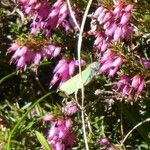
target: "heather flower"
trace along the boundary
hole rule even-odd
[[[142,91],[143,93],[143,91],[145,87],[145,81],[143,77],[139,74],[136,75],[132,78],[126,75],[125,76],[121,76],[120,80],[117,83],[114,87],[117,91],[121,93],[125,96],[126,96],[130,99],[134,98],[134,96],[140,94]]]
[[[145,86],[145,82],[143,78],[140,74],[135,75],[132,79],[131,86],[132,87],[139,93],[143,91]]]
[[[64,29],[66,33],[67,32],[68,32],[72,29],[76,29],[76,27],[71,17],[70,16],[67,4],[64,0],[57,0],[51,7],[47,4],[49,3],[43,3],[39,10],[36,13],[36,15],[34,15],[32,24],[31,25],[31,33],[34,34],[41,30],[43,30],[43,31],[46,35],[47,36],[51,35],[55,29],[59,27]]]
[[[100,62],[101,65],[99,66],[101,66],[99,72],[100,70],[101,75],[102,74],[108,75],[108,77],[113,77],[115,74],[120,68],[123,63],[123,58],[120,56],[119,56],[110,50],[107,50],[102,56],[99,62]]]
[[[98,139],[97,142],[100,148],[100,149],[111,150],[115,150],[114,146],[112,145],[107,137],[105,137]]]
[[[60,81],[59,86],[63,85],[61,84],[63,83],[69,79],[75,72],[75,69],[78,65],[78,61],[76,60],[69,60],[63,59],[61,60],[60,60],[56,66],[53,71],[54,74],[52,80],[51,79],[51,84],[50,88],[56,83],[59,81]],[[81,64],[81,65],[85,65],[83,64],[85,63],[82,59]]]
[[[31,43],[30,43],[23,45],[19,43],[12,43],[12,44],[8,50],[8,53],[13,53],[13,55],[10,61],[12,64],[12,62],[16,64],[18,70],[21,70],[26,68],[28,64],[33,64],[31,65],[37,66],[39,65],[41,60],[45,58],[49,58],[50,59],[54,58],[58,56],[61,50],[61,47],[56,46],[52,44],[48,44],[43,47],[38,48],[36,49],[35,45],[32,46],[32,42],[30,41]]]
[[[115,150],[117,149],[113,146],[111,146],[107,149],[110,150]]]
[[[141,65],[143,65],[144,68],[149,69],[150,69],[150,60],[144,59],[140,59],[139,61]]]
[[[131,4],[126,5],[126,4],[118,2],[114,7],[113,9],[108,9],[102,6],[98,8],[97,9],[93,15],[94,18],[98,21],[101,26],[102,24],[105,31],[106,36],[112,40],[112,41],[116,41],[120,39],[124,39],[128,38],[131,34],[133,30],[133,29],[130,23],[131,14],[133,7],[133,5]]]
[[[51,114],[49,115],[47,115],[43,116],[37,120],[46,122],[49,121],[54,121],[55,120],[55,116]]]
[[[73,123],[71,119],[65,119],[61,118],[63,119],[58,119],[54,121],[51,121],[51,126],[49,130],[47,138],[48,142],[52,147],[53,149],[57,150],[61,150],[70,148],[74,145],[75,141],[75,136],[71,130]]]
[[[46,0],[42,2],[41,2],[37,0],[19,0],[19,1],[21,4],[23,9],[26,14],[30,14],[30,13],[35,11],[39,9],[40,9],[40,8],[43,4],[44,3],[48,2]]]
[[[65,0],[57,0],[51,7],[49,4],[47,0],[40,1],[36,0],[19,0],[24,11],[27,15],[31,14],[32,15],[31,32],[33,34],[35,34],[41,31],[43,31],[47,37],[48,36],[51,35],[55,29],[59,27],[63,29],[66,33],[72,30],[73,29],[77,30],[77,28],[74,23],[70,15],[70,13],[67,4]],[[74,14],[75,16],[75,12],[73,12]]]
[[[121,76],[120,79],[117,83],[116,87],[117,91],[118,91],[125,95],[129,95],[131,93],[129,93],[131,90],[130,83],[131,85],[131,78],[129,76],[125,75],[123,76]]]
[[[101,146],[103,146],[108,145],[106,146],[110,145],[110,143],[108,139],[108,138],[105,137],[100,139],[96,142]]]
[[[106,38],[105,34],[102,32],[97,32],[95,35],[96,38],[94,42],[94,48],[98,50],[98,52],[103,52],[107,50],[108,44],[108,40]]]
[[[77,104],[74,102],[68,102],[67,105],[62,108],[62,112],[66,115],[72,116],[73,114],[77,113],[78,109]]]
[[[108,44],[110,41],[106,36],[104,32],[95,30],[91,30],[87,33],[90,35],[94,36],[95,38],[95,40],[93,45],[94,49],[96,49],[98,53],[102,53],[106,51],[108,47]]]

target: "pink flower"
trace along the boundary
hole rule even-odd
[[[118,56],[116,55],[118,54],[116,54],[110,50],[108,50],[104,53],[103,54],[100,60],[100,62],[101,66],[99,72],[100,70],[101,75],[102,74],[108,75],[108,77],[113,77],[115,74],[119,69],[123,63],[123,58]]]
[[[120,39],[122,32],[122,28],[118,26],[115,31],[114,33],[113,40],[116,41]]]
[[[138,74],[132,78],[131,87],[132,87],[138,92],[142,92],[143,91],[145,86],[145,82],[142,76]]]
[[[141,93],[141,91],[142,93],[145,87],[145,83],[144,78],[140,75],[138,74],[136,75],[132,78],[126,75],[127,76],[121,76],[121,77],[117,84],[115,84],[114,88],[119,92],[123,94],[123,95],[128,97],[129,99],[133,99],[135,95],[137,95]]]
[[[42,2],[38,2],[37,0],[19,0],[19,2],[20,2],[22,6],[24,11],[25,11],[26,14],[28,14],[35,11],[36,10],[37,10],[42,6]],[[45,1],[46,3],[46,0]]]
[[[71,130],[71,129],[73,125],[73,123],[71,119],[67,119],[61,118],[63,119],[58,119],[54,121],[53,119],[51,122],[51,126],[49,130],[47,138],[48,142],[51,146],[53,149],[60,150],[70,149],[74,144],[75,142],[75,136]]]
[[[55,120],[55,116],[53,115],[46,115],[38,119],[40,121],[45,121],[43,122],[48,121],[54,121]]]
[[[127,12],[129,12],[133,10],[134,5],[133,4],[129,4],[123,9]]]
[[[104,17],[102,21],[102,23],[105,23],[111,19],[112,15],[112,13],[111,12],[107,12]]]
[[[93,33],[93,34],[96,38],[94,42],[94,48],[98,50],[98,52],[105,52],[107,50],[108,44],[108,40],[106,38],[105,34],[102,32],[95,32],[97,33]]]
[[[76,60],[69,60],[61,59],[56,66],[53,71],[54,74],[52,80],[51,79],[51,84],[50,88],[59,81],[60,81],[59,86],[63,84],[61,83],[63,83],[69,79],[70,79],[71,76],[74,75],[75,71],[75,69],[78,65],[78,61]],[[81,64],[81,65],[85,63],[82,62],[84,62],[82,59]]]
[[[76,112],[77,114],[78,109],[77,104],[74,102],[68,102],[70,103],[66,103],[68,104],[62,108],[62,112],[67,115],[71,116],[75,114]]]
[[[112,40],[116,41],[120,39],[125,39],[129,37],[132,33],[130,22],[131,14],[133,7],[133,5],[131,4],[126,5],[125,3],[121,3],[117,2],[117,6],[116,4],[113,9],[108,9],[102,6],[97,8],[98,9],[94,12],[93,17],[96,18],[100,25],[101,23],[102,25],[105,33],[108,38],[110,38],[110,40]],[[125,25],[126,30],[122,31],[124,28]],[[130,29],[130,32],[127,31],[129,31]]]
[[[57,142],[55,146],[55,150],[65,150],[65,145],[59,142]]]
[[[148,60],[140,58],[139,62],[140,62],[141,65],[143,65],[143,67],[147,68],[145,69],[150,69],[150,60]]]
[[[96,18],[100,17],[99,16],[100,13],[101,15],[102,11],[103,13],[104,7],[98,7],[94,13],[93,17]]]
[[[110,26],[109,25],[107,29],[106,27],[105,34],[108,36],[112,36],[114,33],[117,27],[118,26],[114,23],[111,23]]]
[[[25,69],[27,65],[31,64],[37,66],[39,65],[41,60],[45,58],[49,58],[50,59],[54,58],[58,56],[61,50],[61,47],[60,47],[50,44],[44,47],[39,50],[33,49],[36,47],[32,48],[31,45],[20,45],[16,43],[13,43],[9,49],[8,48],[8,53],[13,53],[13,55],[10,61],[12,64],[12,62],[16,64],[18,70],[20,70]]]
[[[100,147],[100,149],[114,150],[115,150],[115,149],[112,143],[110,143],[109,139],[106,137],[104,137],[100,139],[99,138],[97,142]]]
[[[98,144],[100,144],[100,146],[109,145],[110,145],[110,143],[108,139],[109,138],[103,137],[105,138],[102,138],[98,140]]]
[[[131,16],[131,13],[127,12],[128,13],[124,13],[121,18],[120,24],[123,25],[127,24],[128,23]]]
[[[68,32],[73,29],[76,29],[76,27],[70,16],[69,11],[67,5],[67,3],[63,0],[57,0],[52,6],[51,8],[48,4],[49,3],[43,3],[39,10],[37,11],[35,16],[33,17],[33,21],[31,25],[31,33],[35,34],[35,33],[40,31],[41,29],[45,34],[47,36],[48,36],[52,34],[55,29],[59,27],[64,29],[67,33]]]

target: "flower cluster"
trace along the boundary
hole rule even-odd
[[[71,101],[72,102],[68,102],[66,106],[62,107],[62,113],[66,115],[71,116],[75,114],[76,112],[77,114],[78,108],[76,103]]]
[[[130,4],[127,5],[119,1],[118,2],[113,9],[108,9],[102,6],[98,8],[97,9],[94,13],[93,15],[93,19],[96,19],[101,26],[102,24],[103,29],[100,30],[96,28],[90,30],[89,33],[90,34],[95,36],[94,46],[98,51],[101,55],[101,57],[99,57],[99,61],[101,65],[100,72],[101,73],[107,75],[112,78],[119,69],[123,63],[123,57],[119,55],[110,48],[110,44],[115,42],[116,41],[125,39],[129,37],[129,35],[131,35],[133,29],[130,23],[131,12],[133,8],[133,6],[134,5]]]
[[[143,77],[139,74],[135,75],[132,79],[131,77],[126,75],[123,76],[122,75],[120,79],[115,86],[116,89],[125,96],[126,96],[130,97],[128,98],[131,99],[137,94],[141,93],[143,90],[145,86],[145,81]]]
[[[23,6],[24,11],[25,9],[26,14],[29,14],[31,11],[32,10],[34,11],[33,20],[31,24],[31,33],[34,34],[42,30],[45,34],[47,36],[51,35],[56,28],[59,27],[63,28],[66,32],[70,31],[72,29],[76,29],[76,27],[70,15],[67,4],[65,1],[66,0],[58,0],[51,6],[49,5],[47,0],[42,1],[44,2],[39,2],[36,0],[31,0],[27,1],[23,0],[20,0],[20,1]],[[75,12],[74,13],[75,15]]]
[[[107,137],[103,137],[103,138],[97,140],[97,142],[101,149],[110,150],[117,150],[115,148],[110,142]]]
[[[130,24],[130,22],[131,12],[133,8],[133,4],[129,4],[127,5],[121,2],[118,2],[116,6],[112,10],[108,10],[108,9],[102,6],[97,9],[94,14],[93,17],[96,18],[100,25],[103,25],[104,31],[105,29],[105,34],[114,41],[116,41],[120,39],[124,39],[128,37],[131,33],[133,29]]]
[[[106,7],[102,6],[98,8],[97,9],[93,14],[93,20],[96,20],[101,26],[101,28],[95,27],[97,28],[91,28],[91,29],[88,33],[95,36],[94,47],[98,52],[101,55],[97,56],[99,57],[100,69],[100,73],[108,76],[109,77],[114,77],[117,71],[121,68],[122,64],[126,61],[125,55],[123,55],[116,50],[110,45],[115,44],[116,41],[121,41],[126,39],[129,38],[133,31],[133,28],[130,23],[132,9],[133,11],[133,4],[126,4],[120,1],[117,1],[115,6],[111,9],[107,9]],[[132,78],[126,75],[122,76],[118,82],[114,87],[119,92],[126,96],[130,99],[134,97],[140,93],[144,90],[145,84],[144,77],[138,73],[136,71],[136,75]],[[150,64],[149,60],[141,59],[136,63],[140,63],[144,67],[148,69],[150,68]]]
[[[52,114],[46,115],[38,119],[39,121],[50,122],[51,124],[51,126],[48,132],[47,138],[48,142],[54,150],[60,150],[71,149],[71,147],[75,144],[76,140],[75,134],[72,131],[73,122],[71,118],[68,117],[71,116],[77,112],[78,111],[77,104],[75,102],[71,101],[72,102],[68,102],[62,109],[62,115],[64,116],[57,118],[59,117],[56,117]]]
[[[50,58],[50,59],[54,58],[58,56],[61,50],[61,47],[56,46],[52,44],[48,44],[47,46],[42,47],[38,49],[35,49],[35,45],[33,48],[31,45],[19,45],[16,41],[14,44],[13,42],[8,50],[8,53],[13,53],[13,55],[10,62],[12,63],[12,62],[16,63],[17,69],[22,70],[20,69],[25,69],[28,64],[39,65],[40,61],[44,58]]]
[[[94,43],[94,47],[97,51],[98,49],[98,53],[102,53],[107,50],[108,46],[109,39],[107,38],[106,37],[105,33],[101,31],[93,31],[95,32],[92,31],[87,32],[91,35],[94,35],[96,39],[95,39]]]
[[[19,0],[19,1],[21,4],[25,13],[27,14],[31,14],[29,13],[39,10],[43,4],[44,3],[37,0]]]
[[[123,63],[123,59],[122,57],[117,55],[116,53],[109,49],[103,53],[103,55],[100,60],[101,67],[100,68],[100,73],[103,74],[108,75],[108,77],[113,77],[115,74],[119,69]]]
[[[71,60],[61,59],[56,66],[53,71],[54,75],[51,81],[51,85],[53,86],[56,82],[60,81],[59,86],[63,85],[61,84],[63,83],[69,79],[75,72],[75,69],[78,65],[78,61],[76,60]],[[83,65],[86,63],[83,61],[81,61],[81,65]]]
[[[69,149],[75,144],[76,138],[74,134],[71,130],[72,130],[73,123],[71,119],[69,118],[57,118],[53,115],[46,115],[39,119],[42,121],[51,122],[51,126],[48,132],[47,138],[48,142],[54,150],[60,150]]]
[[[98,28],[97,26],[91,29],[88,33],[95,36],[94,47],[98,52],[98,62],[100,63],[100,67],[99,72],[109,77],[114,77],[117,72],[121,67],[125,60],[124,56],[119,53],[110,46],[118,41],[122,41],[130,37],[133,31],[133,28],[130,22],[131,18],[131,13],[133,9],[134,5],[132,4],[126,4],[121,1],[117,1],[113,7],[109,8],[102,6],[98,7],[92,16],[92,21],[96,21],[98,24]],[[65,0],[57,0],[54,4],[50,3],[46,0],[41,1],[35,0],[19,0],[26,14],[31,14],[33,18],[31,25],[31,33],[34,34],[42,30],[47,36],[51,35],[57,27],[65,29],[66,32],[70,31],[73,27],[75,30],[75,25],[71,17],[67,4]],[[35,65],[39,64],[41,59],[45,58],[49,58],[51,59],[56,57],[60,54],[61,48],[52,44],[44,45],[36,50],[30,45],[20,45],[17,43],[13,43],[11,47],[8,50],[8,52],[12,52],[14,53],[12,57],[11,62],[15,62],[17,65],[17,69],[22,69],[26,67],[30,63]],[[59,81],[59,87],[72,76],[74,75],[76,67],[78,66],[78,61],[74,60],[67,60],[62,58],[55,67],[53,71],[53,75],[50,88]],[[122,80],[122,77],[116,86],[118,91],[132,98],[137,93],[141,93],[145,86],[144,76],[140,75],[141,76],[134,76],[139,83],[136,85],[140,87],[132,86],[132,81],[135,81],[134,77],[128,81],[129,80]],[[142,59],[141,58],[140,63],[146,68],[150,68],[150,64],[148,60]],[[62,111],[68,111],[66,106]],[[72,115],[72,112],[67,113]]]
[[[51,124],[51,128],[49,130],[47,140],[48,138],[48,142],[52,147],[53,149],[58,150],[62,150],[71,148],[74,145],[75,141],[75,136],[71,131],[71,130],[73,123],[71,119],[57,119],[59,120],[52,121]]]
[[[133,28],[130,23],[131,13],[131,12],[133,8],[133,4],[129,4],[127,5],[119,1],[118,2],[113,9],[108,9],[102,6],[98,8],[97,9],[94,13],[93,16],[93,20],[97,19],[95,20],[104,28],[99,31],[97,28],[91,29],[91,31],[89,31],[89,34],[93,34],[94,35],[96,39],[94,43],[94,47],[100,52],[104,52],[109,46],[109,45],[111,42],[115,42],[119,40],[127,39],[132,33],[133,32]]]

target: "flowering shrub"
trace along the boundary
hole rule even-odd
[[[150,55],[149,51],[150,31],[149,23],[150,17],[149,0],[103,0],[99,1],[85,0],[76,1],[64,0],[55,0],[51,1],[47,0],[7,0],[1,2],[0,15],[1,54],[0,65],[0,96],[1,100],[0,113],[0,149],[48,149],[46,150],[91,149],[121,150],[130,149],[149,149],[150,138],[149,119],[149,104]],[[146,121],[148,124],[143,125]]]
[[[54,58],[58,56],[61,50],[61,47],[57,46],[54,45],[47,42],[43,40],[43,41],[40,40],[41,43],[37,43],[39,44],[37,46],[35,40],[31,41],[30,40],[30,39],[26,41],[21,43],[21,41],[16,41],[16,43],[12,43],[10,48],[8,49],[8,53],[14,52],[14,53],[11,59],[11,62],[15,62],[17,66],[17,69],[22,69],[26,68],[27,64],[31,63],[29,64],[39,65],[40,62],[42,58],[50,58],[50,59]]]

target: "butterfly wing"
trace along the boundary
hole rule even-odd
[[[80,74],[78,74],[76,75],[64,83],[60,86],[60,90],[64,92],[68,95],[69,95],[77,91],[82,88],[82,84],[80,78]],[[89,65],[85,70],[81,72],[82,74],[82,79],[84,85],[90,76],[91,74],[91,68]]]
[[[68,95],[69,95],[77,91],[82,88],[82,84],[80,78],[80,74],[78,74],[76,75],[61,85],[60,90],[64,92]],[[84,85],[87,85],[96,74],[97,76],[99,69],[99,64],[98,62],[94,62],[90,64],[85,70],[81,72],[82,74],[82,81]]]

